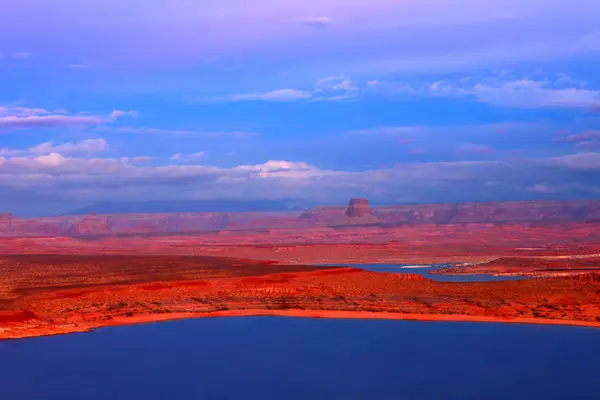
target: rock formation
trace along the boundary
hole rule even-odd
[[[12,225],[14,218],[13,214],[7,213],[0,213],[0,234],[4,233],[2,232],[8,232],[6,233],[12,232]]]
[[[245,212],[122,214],[96,214],[92,211],[89,215],[48,217],[27,219],[17,218],[7,213],[0,213],[0,237],[78,235],[138,234],[153,233],[257,229],[297,229],[382,224],[389,227],[394,226],[427,224],[434,225],[459,224],[513,224],[583,222],[598,224],[600,220],[600,200],[468,203],[432,204],[411,204],[376,207],[371,208],[367,199],[351,199],[348,206],[334,206],[318,207],[302,212]]]
[[[342,206],[321,206],[314,209],[310,209],[302,213],[298,218],[302,221],[309,223],[319,224],[321,225],[323,224],[334,223],[345,216],[344,215],[346,208]]]
[[[110,227],[106,218],[98,216],[92,211],[89,215],[80,222],[73,224],[70,233],[75,236],[80,235],[90,235],[107,234],[111,233]]]
[[[362,217],[368,215],[372,215],[373,212],[369,204],[368,199],[364,198],[358,198],[356,199],[351,199],[348,207],[346,210],[345,215],[348,217]]]

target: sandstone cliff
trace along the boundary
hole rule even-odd
[[[482,224],[587,222],[596,225],[600,219],[600,200],[570,201],[510,202],[396,205],[371,208],[367,199],[352,199],[348,206],[319,207],[302,212],[240,213],[182,213],[97,215],[93,213],[81,216],[50,217],[33,219],[21,219],[6,213],[0,214],[0,237],[39,236],[61,236],[170,233],[227,230],[303,229],[314,227],[336,227],[362,225],[396,226],[426,224]]]

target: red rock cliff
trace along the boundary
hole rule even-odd
[[[373,212],[369,204],[368,199],[364,198],[360,198],[356,199],[351,199],[348,207],[345,214],[348,217],[362,217],[368,215],[372,215]]]

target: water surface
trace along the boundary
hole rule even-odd
[[[432,264],[425,268],[402,268],[406,266],[411,266],[414,264],[323,264],[320,266],[327,266],[338,265],[349,266],[377,272],[414,274],[418,274],[429,279],[446,282],[485,282],[498,281],[517,280],[528,279],[528,277],[510,276],[497,276],[486,274],[460,275],[447,275],[433,274],[430,272],[437,269],[450,267],[452,265],[446,264]]]
[[[459,400],[552,399],[593,399],[600,393],[600,380],[597,375],[597,361],[600,357],[600,330],[589,328],[503,324],[309,319],[270,317],[246,317],[242,318],[208,318],[102,329],[90,333],[0,342],[0,399],[5,400],[37,399],[86,400],[115,399],[351,399],[455,399]]]

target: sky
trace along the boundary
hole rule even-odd
[[[226,198],[245,199],[280,199],[297,204],[344,204],[352,197],[368,197],[374,204],[600,198],[600,40],[600,2],[593,0],[55,0],[3,0],[0,4],[0,211],[26,215],[52,215],[99,202]]]

